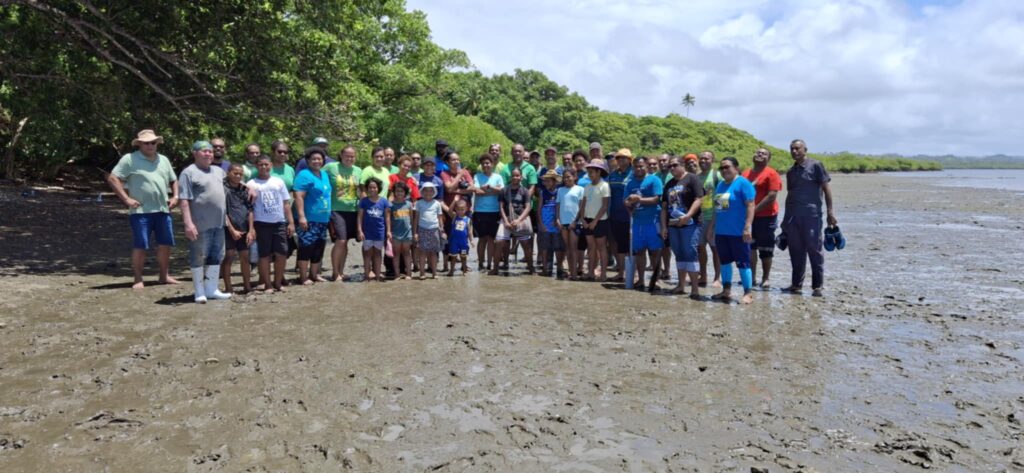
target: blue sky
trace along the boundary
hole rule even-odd
[[[686,113],[678,102],[687,91],[697,97],[691,118],[730,123],[782,148],[794,137],[804,137],[811,149],[819,151],[898,152],[906,154],[1020,154],[1024,127],[1024,0],[632,0],[516,0],[408,0],[408,7],[426,12],[437,44],[466,51],[475,68],[487,74],[512,72],[515,68],[539,70],[604,109],[636,114]]]

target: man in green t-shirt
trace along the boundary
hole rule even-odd
[[[157,146],[164,140],[150,129],[140,131],[131,144],[139,149],[122,157],[107,178],[109,186],[128,209],[130,226],[133,234],[132,267],[134,278],[133,289],[143,289],[143,273],[146,250],[156,246],[157,259],[159,270],[159,282],[165,284],[180,284],[169,273],[170,248],[174,246],[173,229],[170,210],[178,205],[178,187],[177,178],[167,157],[157,153]]]
[[[698,161],[700,172],[697,177],[703,184],[705,194],[702,203],[702,222],[710,222],[714,215],[714,206],[713,197],[717,186],[723,179],[718,171],[714,169],[715,159],[714,153],[710,151],[705,151],[700,154]],[[706,246],[711,248],[715,276],[712,285],[714,287],[721,287],[720,274],[721,269],[719,257],[714,238],[712,226],[705,224],[705,230],[702,234],[698,248],[699,252],[700,272],[699,284],[703,287],[707,285],[707,262],[708,258]]]
[[[254,143],[249,143],[245,149],[245,160],[242,165],[243,167],[243,181],[246,182],[256,177],[258,173],[256,167],[256,163],[261,154],[261,150],[258,144]]]
[[[351,146],[347,146],[339,153],[339,161],[333,162],[324,166],[323,170],[328,175],[332,190],[332,212],[330,222],[330,231],[333,243],[331,254],[331,259],[333,270],[331,280],[338,281],[345,280],[344,270],[348,249],[348,240],[355,239],[358,234],[357,221],[358,202],[363,194],[361,169],[354,165],[356,158],[356,149]]]

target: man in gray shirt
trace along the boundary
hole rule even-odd
[[[221,261],[224,255],[224,230],[226,210],[226,199],[223,183],[226,174],[221,167],[211,165],[214,157],[212,144],[206,141],[197,141],[192,146],[194,163],[183,170],[179,177],[179,190],[186,237],[189,241],[189,258],[195,291],[195,302],[204,303],[209,299],[228,299],[231,295],[222,293],[218,290]]]
[[[822,233],[822,195],[827,209],[827,222],[830,227],[837,225],[829,183],[831,178],[821,162],[807,157],[807,147],[802,139],[791,142],[790,150],[795,164],[786,172],[787,192],[784,217],[782,227],[786,236],[792,267],[792,284],[782,291],[796,294],[801,292],[805,274],[807,259],[811,261],[813,295],[821,297],[823,288],[824,259]]]

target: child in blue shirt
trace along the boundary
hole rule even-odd
[[[448,239],[448,243],[449,267],[448,276],[454,276],[456,260],[457,258],[461,260],[461,266],[462,274],[465,275],[469,270],[467,264],[468,252],[472,245],[470,237],[472,233],[472,225],[470,217],[467,216],[468,208],[468,203],[464,200],[454,201],[454,209],[449,213],[452,217],[451,233]]]

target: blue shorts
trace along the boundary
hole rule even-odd
[[[719,256],[720,261],[722,265],[735,263],[739,269],[750,268],[751,247],[749,243],[744,242],[742,236],[722,235],[715,235],[715,241]]]
[[[160,212],[136,214],[128,215],[133,237],[133,249],[152,249],[153,247],[150,236],[155,233],[155,241],[157,245],[166,246],[174,246],[175,244],[173,233],[172,219],[170,213]]]
[[[650,250],[661,250],[664,246],[663,240],[659,233],[659,225],[656,223],[644,223],[634,222],[632,229],[632,252],[636,253],[645,249]]]

